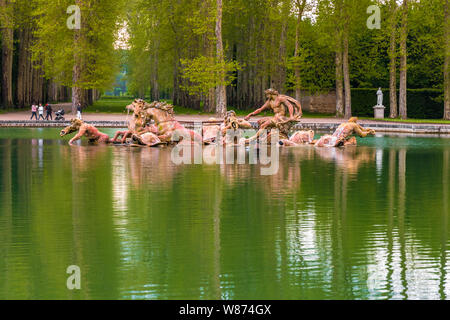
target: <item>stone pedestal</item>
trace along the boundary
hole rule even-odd
[[[377,119],[384,119],[385,115],[385,106],[381,105],[382,106],[378,105],[374,107],[373,106],[374,112],[374,118]]]

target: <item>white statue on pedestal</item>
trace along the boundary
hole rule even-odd
[[[383,93],[380,87],[377,93],[377,106],[383,106]]]
[[[384,118],[384,114],[385,108],[383,105],[383,93],[380,87],[377,92],[377,105],[373,108],[374,110],[374,115],[375,119],[382,119]]]

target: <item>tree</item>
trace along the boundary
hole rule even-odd
[[[390,44],[388,53],[390,61],[389,65],[390,79],[389,83],[390,93],[390,118],[398,118],[397,93],[397,51],[396,47],[397,41],[397,5],[396,0],[391,0],[389,10],[390,8],[389,26],[390,40]]]
[[[402,9],[402,17],[400,33],[400,78],[399,101],[399,114],[401,119],[407,119],[407,57],[407,47],[408,27],[407,23],[408,13],[408,0],[403,0]]]
[[[294,55],[296,62],[294,66],[295,70],[295,96],[296,100],[300,101],[301,97],[301,84],[300,61],[300,32],[301,24],[303,13],[305,9],[306,4],[306,0],[296,0],[295,3],[298,11],[297,16],[296,26],[295,43],[295,50]]]
[[[445,0],[444,15],[445,13],[444,20],[444,37],[445,37],[444,41],[445,45],[444,62],[444,119],[450,120],[450,7],[449,0]]]
[[[126,29],[129,36],[128,43],[128,48],[125,62],[128,66],[128,72],[127,76],[128,84],[128,92],[136,97],[144,99],[152,84],[152,79],[158,79],[158,88],[160,87],[159,82],[159,75],[153,74],[160,69],[154,67],[152,61],[152,55],[159,56],[159,47],[153,47],[157,40],[157,35],[154,31],[155,27],[159,28],[161,27],[153,13],[158,12],[155,2],[148,2],[132,1],[129,5],[126,22]]]
[[[73,106],[80,103],[84,106],[90,103],[96,90],[102,90],[108,88],[114,83],[119,64],[119,51],[114,49],[122,14],[123,0],[76,0],[75,4],[81,9],[81,28],[68,28],[67,21],[69,17],[66,9],[74,3],[69,0],[35,0],[36,4],[34,13],[36,29],[32,49],[33,54],[32,58],[42,71],[45,79],[54,79],[55,82],[72,87],[72,100]]]
[[[82,37],[81,28],[87,28],[86,23],[86,19],[84,15],[80,16],[82,17],[80,29],[73,29],[73,59],[72,82],[72,114],[76,114],[77,108],[80,105],[82,105],[82,93],[80,81],[81,81],[82,63]],[[82,2],[79,0],[75,0],[75,3],[79,8]]]
[[[336,28],[336,116],[339,118],[344,117],[345,107],[344,97],[343,74],[343,28]],[[335,3],[336,13],[335,13],[337,21],[343,21],[343,5],[342,1],[338,0]]]
[[[275,57],[274,65],[275,67],[273,71],[272,83],[271,87],[276,89],[280,92],[284,92],[286,85],[286,80],[287,72],[286,74],[287,51],[287,44],[289,28],[289,16],[292,9],[292,0],[283,0],[280,4],[281,8],[275,13],[277,21],[280,24],[279,35],[278,56],[276,56],[274,51],[274,59]]]
[[[350,81],[349,58],[349,34],[350,12],[349,14],[350,7],[348,2],[344,1],[343,30],[343,49],[342,62],[344,81],[345,104],[344,115],[346,119],[350,119],[352,115],[351,104],[351,88]]]
[[[227,101],[225,83],[225,76],[223,67],[224,65],[224,57],[222,37],[222,0],[217,0],[216,4],[217,6],[216,26],[215,31],[217,47],[217,61],[220,67],[218,75],[219,79],[219,83],[216,90],[216,111],[217,115],[221,117],[225,116],[227,109]]]
[[[406,113],[406,80],[410,88],[430,88],[441,89],[445,79],[442,66],[445,62],[442,47],[442,28],[444,0],[422,1],[405,1],[400,6],[396,0],[272,0],[268,1],[250,0],[130,0],[127,10],[127,26],[130,36],[128,58],[130,92],[140,96],[172,98],[174,104],[193,109],[214,112],[224,99],[218,94],[219,90],[226,96],[226,105],[241,109],[253,108],[264,103],[264,90],[271,86],[300,98],[301,89],[313,92],[329,92],[334,86],[336,90],[336,116],[349,118],[352,113],[352,88],[367,88],[390,87],[391,117],[398,117],[398,103],[401,97],[403,107],[402,112]],[[390,13],[382,15],[383,30],[366,28],[367,15],[363,14],[369,5],[378,3],[383,12]],[[397,72],[400,72],[401,88],[397,89]]]
[[[17,107],[29,106],[37,97],[32,97],[33,87],[33,83],[37,82],[32,80],[37,77],[37,70],[33,68],[31,60],[30,49],[32,38],[32,23],[33,19],[32,15],[33,7],[33,1],[22,0],[16,1],[15,14],[15,18],[18,37],[17,40],[18,44],[17,49],[18,58],[17,73],[15,98],[15,103]],[[36,91],[43,91],[41,90],[33,90]]]
[[[356,2],[351,0],[324,0],[319,3],[319,13],[327,26],[324,32],[332,33],[333,37],[326,40],[334,47],[335,53],[335,64],[336,70],[335,74],[336,84],[336,116],[350,118],[352,113],[351,108],[351,84],[350,61],[350,51],[351,24],[355,23],[357,8]]]
[[[13,43],[14,37],[13,32],[14,28],[13,15],[13,3],[9,0],[0,0],[1,20],[1,29],[2,43],[1,47],[2,51],[2,104],[4,108],[8,108],[13,106],[13,90],[12,86],[13,74]]]

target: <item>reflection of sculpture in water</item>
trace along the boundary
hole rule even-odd
[[[341,124],[337,129],[333,135],[324,135],[316,142],[315,147],[336,147],[352,145],[356,145],[358,140],[352,135],[357,135],[364,138],[368,135],[375,135],[375,131],[372,129],[365,129],[357,123],[358,119],[359,118],[353,117],[346,123]]]
[[[72,133],[78,132],[68,143],[72,145],[75,141],[80,140],[84,135],[89,141],[89,143],[112,143],[108,135],[100,132],[97,128],[91,125],[85,123],[81,120],[77,119],[71,119],[71,125],[65,128],[60,132],[60,136],[63,137]]]
[[[270,109],[276,114],[272,117],[267,117],[258,121],[259,126],[259,130],[255,136],[247,140],[246,143],[258,139],[266,130],[279,129],[280,139],[288,139],[289,132],[294,125],[302,118],[302,112],[301,103],[291,97],[279,94],[276,90],[269,89],[265,91],[267,102],[260,108],[248,115],[245,119],[247,121],[253,116],[257,115],[266,110]]]
[[[63,160],[64,165],[68,165],[77,170],[77,173],[83,173],[88,172],[98,167],[104,166],[106,161],[108,161],[109,150],[111,149],[105,144],[103,145],[94,145],[88,146],[81,148],[65,148],[61,149],[61,156]],[[76,175],[78,180],[79,176],[76,174],[72,176],[74,180]]]
[[[281,149],[280,159],[285,159],[280,161],[279,165],[279,169],[277,173],[273,175],[264,177],[264,181],[263,186],[267,193],[268,194],[276,194],[281,197],[295,194],[299,189],[302,183],[301,174],[304,161],[310,161],[314,154],[314,148],[297,148],[294,150]]]
[[[129,180],[135,188],[150,187],[160,188],[164,186],[169,186],[180,167],[175,165],[171,160],[171,149],[161,148],[139,148],[131,151],[120,148],[114,149],[114,156],[119,158],[126,159],[125,166]]]
[[[347,173],[353,174],[357,173],[361,165],[369,163],[373,163],[376,157],[376,150],[371,148],[362,147],[360,148],[345,148],[339,149],[319,148],[315,148],[316,154],[322,158],[323,160],[335,162],[337,166]]]

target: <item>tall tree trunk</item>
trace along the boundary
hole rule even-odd
[[[408,33],[407,26],[408,4],[408,0],[403,0],[402,22],[401,26],[400,37],[400,78],[399,101],[399,113],[401,119],[407,119],[407,39]]]
[[[397,20],[396,18],[397,8],[396,0],[391,0],[390,34],[390,45],[389,49],[390,67],[390,118],[398,118],[397,92],[397,54],[396,50]]]
[[[33,63],[31,74],[32,72],[31,85],[31,96],[35,103],[43,103],[43,79],[41,74],[41,70],[37,66],[41,63],[39,62],[38,62]]]
[[[300,30],[302,17],[306,4],[306,0],[302,0],[300,3],[300,0],[297,0],[296,3],[298,11],[297,22],[296,27],[295,50],[295,51],[294,55],[296,59],[295,64],[295,97],[297,101],[300,101],[301,97],[301,78],[299,60],[298,62],[300,55]]]
[[[280,38],[279,44],[278,57],[276,63],[277,67],[275,71],[276,73],[275,80],[276,78],[275,84],[275,88],[280,92],[285,92],[286,72],[286,62],[285,64],[286,56],[286,43],[288,28],[288,19],[283,18],[289,16],[291,8],[291,0],[284,0],[282,10],[282,20]]]
[[[225,75],[222,67],[219,76],[219,84],[216,89],[216,111],[217,115],[221,117],[225,116],[227,109],[226,93],[225,80]],[[215,31],[216,35],[217,55],[217,62],[223,66],[224,62],[224,57],[222,37],[222,0],[217,0],[217,8],[216,27]]]
[[[173,72],[173,91],[172,98],[174,105],[176,105],[180,106],[181,99],[179,87],[179,75],[178,71],[179,61],[179,57],[177,53],[175,57],[175,62]]]
[[[294,55],[296,59],[295,64],[295,97],[297,101],[300,101],[301,97],[301,78],[299,62],[300,53],[299,36],[299,34],[300,24],[298,20],[297,24],[296,29],[296,36],[295,51],[295,55]],[[300,17],[297,19],[300,20]]]
[[[343,45],[343,74],[344,78],[345,106],[345,118],[348,119],[352,116],[351,103],[351,87],[350,83],[349,64],[349,34],[348,15],[344,24]]]
[[[159,47],[158,43],[157,43],[153,53],[152,66],[151,86],[152,92],[152,100],[157,101],[160,99],[159,85],[158,80],[158,51]]]
[[[342,47],[340,47],[341,50],[338,49],[337,53],[336,51],[336,117],[341,118],[345,117],[344,116],[344,108],[343,75],[343,68],[342,59],[343,61]]]
[[[13,29],[13,22],[11,17],[8,12],[3,12],[3,16],[4,18],[2,22],[1,28],[2,46],[2,104],[3,108],[9,108],[13,106],[12,76],[13,58],[13,42],[14,38]],[[1,0],[0,5],[2,10],[4,11],[8,9],[8,6],[12,5],[9,0]]]
[[[79,64],[75,63],[73,67],[73,75],[72,96],[72,114],[76,114],[78,104],[82,105],[82,89],[78,86],[78,82],[80,78],[81,74],[81,68]]]
[[[19,53],[18,64],[17,81],[16,98],[16,102],[18,107],[22,108],[26,106],[26,76],[28,71],[27,67],[28,57],[28,36],[27,34],[29,30],[25,28],[20,30],[19,31]]]
[[[343,31],[339,26],[336,30],[336,56],[335,60],[336,68],[336,117],[340,118],[344,117],[344,109],[343,74]],[[340,25],[342,18],[342,5],[341,1],[335,1],[336,9],[335,13],[336,17],[336,23]]]
[[[215,97],[216,90],[214,88],[210,88],[212,89],[209,89],[208,94],[205,96],[204,103],[203,111],[208,113],[216,111],[214,109],[214,107],[216,98]]]
[[[450,120],[450,5],[449,0],[445,0],[445,20],[444,24],[445,30],[445,51],[444,72],[444,120]]]
[[[82,99],[83,93],[79,83],[81,76],[81,68],[82,64],[81,59],[81,34],[80,29],[73,29],[74,35],[74,62],[72,74],[72,114],[75,115],[79,104],[83,106],[83,101]],[[76,0],[75,3],[76,5],[80,5],[80,0]]]
[[[283,21],[283,23],[280,38],[278,57],[276,64],[277,68],[276,69],[276,76],[275,89],[279,91],[280,92],[284,92],[284,87],[286,80],[285,57],[286,59],[286,41],[287,29],[288,25],[287,23],[287,19]]]
[[[25,79],[25,91],[24,96],[25,94],[26,101],[25,103],[29,106],[34,103],[38,103],[34,100],[34,98],[32,94],[33,78],[33,71],[34,71],[32,62],[31,61],[31,53],[28,46],[28,49],[26,53],[26,58]],[[33,41],[32,35],[32,31],[31,29],[29,33],[28,31],[28,37],[27,41],[29,44]]]
[[[210,40],[214,38],[213,37],[212,29],[204,33],[200,39],[199,39],[202,46],[202,52],[204,56],[213,59],[217,54],[217,45],[215,42]],[[203,103],[203,111],[209,113],[215,112],[216,104],[216,88],[213,87],[209,89],[207,93],[201,95],[201,99]],[[213,12],[214,12],[213,8],[215,8],[215,3],[210,1],[203,1],[201,4],[201,14],[205,17],[210,17]]]

